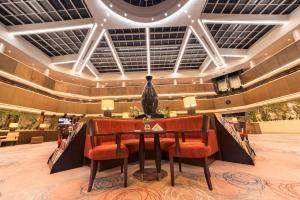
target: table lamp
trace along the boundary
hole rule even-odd
[[[185,97],[184,100],[183,98],[184,106],[187,110],[188,115],[194,115],[196,112],[196,108],[197,104],[195,96],[188,96],[190,97]]]
[[[9,130],[13,131],[17,129],[18,127],[18,123],[10,123],[9,126]]]
[[[39,127],[41,130],[45,130],[43,129],[47,128],[47,124],[45,123],[43,123],[39,125]]]
[[[103,116],[104,115],[106,117],[112,117],[112,112],[110,111],[114,110],[114,100],[107,99],[103,99],[105,100],[102,100],[101,105],[101,107],[104,112]]]

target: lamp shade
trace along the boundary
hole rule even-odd
[[[41,128],[46,128],[47,126],[47,124],[45,123],[43,123],[38,126]]]
[[[102,110],[114,110],[114,100],[104,99],[103,101],[102,99],[101,106]]]
[[[175,111],[170,111],[169,117],[177,117],[177,112]]]
[[[130,118],[129,115],[129,113],[127,112],[123,112],[122,114],[122,118],[126,119],[129,118]]]
[[[18,123],[10,123],[9,126],[9,128],[18,128]]]
[[[190,97],[186,97],[183,99],[184,105],[184,107],[187,108],[196,107],[197,105],[196,99],[195,96],[188,96]]]

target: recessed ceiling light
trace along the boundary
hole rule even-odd
[[[124,13],[125,18],[127,15],[127,13]]]
[[[154,18],[150,19],[153,21],[154,21]]]
[[[188,18],[191,18],[191,15],[188,15]]]
[[[108,13],[106,13],[106,16],[109,17],[111,15]]]
[[[193,20],[192,18],[191,23],[194,23],[194,19]]]
[[[177,4],[178,7],[181,7],[181,4]]]
[[[188,13],[188,11],[186,10],[183,12]]]
[[[168,16],[168,13],[163,14],[166,16]]]
[[[105,22],[108,20],[105,18],[102,20]]]
[[[101,28],[102,27],[105,25],[101,24]]]
[[[112,9],[113,5],[112,4],[109,5]]]

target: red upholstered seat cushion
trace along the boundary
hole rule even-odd
[[[190,139],[185,141],[187,142],[180,142],[180,150],[181,150],[179,155],[180,157],[193,158],[201,158],[210,156],[214,154],[219,151],[217,138],[215,130],[211,129],[208,132],[208,144],[209,145],[205,146],[205,143],[200,140],[198,141],[195,139]],[[169,149],[169,156],[176,156],[176,147],[174,143]]]
[[[169,147],[173,145],[174,143],[175,145],[175,139],[173,138],[161,138],[160,141],[160,147],[162,151],[168,151]]]
[[[104,144],[106,145],[101,145],[97,146],[94,148],[89,150],[89,158],[93,160],[108,160],[122,158],[128,158],[129,152],[125,145],[121,144],[120,147],[120,155],[121,156],[117,157],[117,145],[115,144]]]
[[[122,140],[121,143],[124,144],[128,149],[130,154],[131,153],[139,152],[139,139],[125,139],[127,140]]]
[[[210,146],[205,146],[205,144],[201,142],[186,142],[184,143],[180,143],[180,150],[179,157],[190,158],[200,158],[207,157],[213,154]],[[175,157],[176,155],[176,147],[174,143],[169,149],[169,156]]]

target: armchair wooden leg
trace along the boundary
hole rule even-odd
[[[124,164],[121,164],[121,173],[123,173]]]
[[[207,184],[209,188],[209,190],[213,190],[213,189],[211,181],[211,176],[208,165],[207,160],[207,158],[205,158],[203,159],[204,165],[204,171]]]
[[[182,171],[181,158],[179,156],[178,160],[179,168],[179,172],[183,172]]]
[[[92,188],[93,184],[97,171],[98,161],[94,160],[91,160],[91,164],[90,177],[88,188],[88,192],[90,192]]]
[[[126,188],[127,187],[127,183],[128,169],[128,158],[124,158],[124,187]]]
[[[170,156],[169,161],[170,159],[170,166],[171,180],[171,185],[174,186],[175,186],[174,175],[174,162],[173,157]]]

